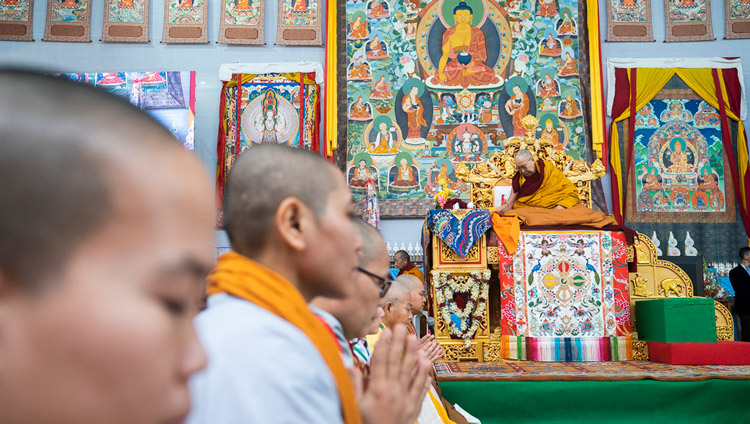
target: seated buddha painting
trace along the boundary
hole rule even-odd
[[[481,1],[468,2],[464,1],[456,2],[444,1],[434,3],[431,9],[436,9],[433,14],[426,14],[419,25],[418,34],[424,34],[427,38],[426,48],[427,58],[420,57],[420,62],[429,64],[425,82],[428,86],[444,88],[451,87],[499,87],[504,80],[510,58],[509,54],[512,47],[510,27],[507,20],[501,14],[497,20],[488,19],[489,8]]]

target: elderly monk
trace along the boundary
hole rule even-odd
[[[366,390],[358,396],[351,378],[340,357],[338,344],[325,326],[308,308],[308,302],[318,296],[345,298],[356,289],[350,282],[355,276],[362,240],[355,230],[354,204],[342,173],[321,157],[306,151],[277,145],[260,145],[250,149],[235,161],[228,178],[226,189],[225,226],[233,251],[220,257],[208,280],[208,308],[196,317],[196,328],[208,354],[209,366],[190,382],[194,406],[188,423],[268,422],[309,423],[411,423],[415,414],[411,399],[419,399],[427,381],[429,365],[403,326],[394,327],[388,342],[374,348],[384,351],[371,362],[372,376]],[[394,375],[409,369],[408,378]]]
[[[522,149],[516,153],[515,158],[516,166],[518,171],[512,180],[512,192],[507,201],[495,211],[501,214],[514,215],[521,219],[526,225],[585,225],[599,228],[615,224],[614,219],[599,211],[595,211],[580,204],[577,189],[553,163],[539,159],[535,161],[532,155],[528,150]],[[493,216],[493,220],[496,225],[496,220]]]
[[[395,282],[399,285],[403,285],[409,292],[412,317],[422,315],[427,302],[427,296],[424,283],[417,277],[413,275],[403,275],[396,278]],[[441,344],[435,340],[434,336],[430,334],[426,334],[420,340],[420,348],[433,363],[442,358],[444,354],[444,350]],[[462,424],[467,422],[465,417],[455,409],[451,403],[443,397],[439,386],[437,383],[437,379],[433,378],[433,383],[434,394],[441,402],[447,413],[450,420],[458,424]],[[410,321],[410,329],[416,335],[416,330]],[[435,372],[433,367],[433,377]]]
[[[359,254],[359,264],[358,271],[350,281],[354,290],[349,292],[348,296],[340,299],[324,297],[317,297],[310,302],[310,307],[324,322],[335,336],[340,346],[340,351],[344,365],[349,368],[355,365],[352,349],[348,341],[366,336],[370,327],[379,315],[379,301],[387,292],[391,283],[388,273],[389,267],[389,259],[386,244],[379,232],[375,228],[363,221],[359,220],[355,222],[357,230],[363,241],[363,247]]]
[[[384,315],[380,327],[380,331],[376,334],[367,336],[368,345],[376,343],[384,332],[388,329],[401,324],[408,324],[414,316],[412,312],[414,308],[411,285],[417,279],[413,276],[402,277],[397,277],[384,299]],[[430,384],[429,390],[419,405],[421,409],[416,424],[435,424],[440,423],[449,424],[464,423],[465,420],[452,421],[434,384]],[[457,412],[452,411],[456,414],[460,416]]]
[[[410,260],[410,256],[407,252],[403,250],[398,250],[394,255],[394,264],[397,269],[399,269],[398,277],[405,274],[409,274],[417,276],[420,280],[424,281],[424,275],[420,269]]]
[[[213,226],[212,186],[198,158],[186,151],[160,123],[125,100],[90,86],[28,72],[0,70],[0,221],[0,421],[4,424],[85,424],[104,423],[117,424],[181,422],[189,411],[188,376],[204,367],[206,362],[191,321],[202,297],[203,280],[213,261]]]

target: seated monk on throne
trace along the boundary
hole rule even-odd
[[[531,152],[522,148],[515,154],[515,160],[517,172],[512,181],[512,192],[507,201],[494,211],[506,215],[515,215],[528,225],[585,225],[599,228],[616,224],[613,218],[580,204],[576,186],[568,180],[564,173],[551,162],[539,159],[535,161]]]
[[[442,38],[442,55],[439,61],[437,75],[438,83],[443,85],[468,87],[473,86],[483,86],[500,82],[492,69],[483,63],[487,58],[487,53],[484,34],[481,30],[471,24],[473,17],[473,9],[462,0],[454,9],[455,26],[447,29]]]

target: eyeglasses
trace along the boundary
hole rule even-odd
[[[380,291],[379,294],[381,298],[384,297],[393,282],[393,280],[389,278],[383,278],[360,267],[356,267],[358,271],[376,280],[379,286]]]

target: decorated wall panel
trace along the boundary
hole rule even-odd
[[[33,41],[32,36],[33,8],[33,0],[5,0],[0,3],[0,40]]]
[[[416,0],[349,0],[346,9],[347,167],[355,166],[364,159],[367,167],[377,174],[384,215],[402,215],[412,204],[430,201],[438,189],[438,181],[444,179],[455,192],[467,198],[469,188],[455,178],[455,167],[460,162],[471,164],[481,162],[503,147],[505,140],[525,134],[520,121],[526,114],[536,115],[542,121],[536,135],[551,138],[559,150],[565,150],[576,158],[585,158],[589,141],[586,136],[582,78],[579,71],[579,62],[587,60],[588,54],[579,44],[583,35],[579,19],[579,4],[574,0],[511,0],[504,4],[489,0],[437,0],[427,3]]]
[[[723,148],[719,112],[703,100],[673,99],[653,99],[637,112],[635,125],[634,170],[631,174],[631,179],[628,208],[629,221],[642,222],[694,222],[698,220],[712,222],[735,222],[734,190],[729,170],[725,165],[727,158]]]
[[[175,136],[187,150],[194,150],[195,73],[188,71],[184,72],[125,72],[103,73],[72,73],[60,74],[74,81],[90,84],[106,90],[111,93],[129,100],[132,104],[142,109],[157,120]]]
[[[665,38],[665,42],[686,41],[713,40],[714,38],[711,17],[711,11],[710,0],[665,0],[665,9],[666,31]]]

